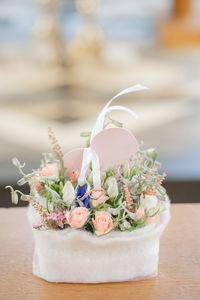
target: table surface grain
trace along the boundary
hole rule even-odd
[[[33,237],[27,221],[26,212],[27,208],[20,208],[0,209],[0,300],[19,299],[29,300],[30,299],[70,299],[75,300],[122,299],[143,299],[166,300],[164,299],[200,300],[200,204],[173,204],[171,208],[172,217],[169,225],[161,239],[159,270],[158,276],[155,278],[134,282],[109,283],[101,284],[62,284],[50,283],[36,277],[32,273]]]

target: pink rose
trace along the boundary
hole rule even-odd
[[[40,173],[41,176],[59,176],[59,171],[57,163],[50,163],[48,164],[44,167],[42,169]]]
[[[143,207],[141,206],[137,209],[136,214],[139,219],[140,219],[144,216],[145,212]]]
[[[154,223],[159,224],[160,222],[160,218],[158,214],[152,217],[148,217],[146,221],[146,224]]]
[[[106,191],[102,189],[103,190],[96,190],[94,189],[90,191],[90,195],[92,199],[92,203],[93,207],[97,207],[99,204],[103,203],[110,198],[106,195]]]
[[[86,223],[88,218],[89,212],[87,208],[83,207],[78,207],[73,210],[74,211],[68,212],[66,213],[66,217],[68,222],[72,228],[82,228]]]
[[[109,213],[105,211],[97,211],[95,214],[95,219],[92,219],[92,221],[94,225],[95,229],[95,233],[98,235],[102,235],[107,233],[111,231],[114,228],[110,213]]]

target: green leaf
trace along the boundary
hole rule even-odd
[[[86,148],[90,147],[91,132],[81,132],[80,135],[82,137],[87,137],[88,138],[86,142]]]
[[[152,163],[150,160],[147,164],[147,167],[150,167]]]
[[[63,191],[62,193],[63,190],[63,186],[64,187],[62,180],[59,185],[59,191],[58,192],[62,199],[63,195]]]
[[[134,167],[130,169],[130,181],[132,179],[134,175],[136,175],[137,168],[135,167]]]
[[[134,230],[136,227],[134,223],[133,223],[129,229],[128,231],[130,231],[130,232]]]
[[[60,177],[64,184],[65,174],[66,168],[64,166],[64,162],[62,158],[60,161],[61,168],[61,172]]]
[[[81,132],[80,135],[80,137],[90,137],[91,136],[91,132]]]
[[[51,184],[50,188],[54,190],[58,193],[59,193],[59,184],[58,183],[55,183]]]
[[[155,151],[152,158],[153,162],[154,165],[157,158],[158,154],[157,150],[155,150]]]
[[[109,117],[110,120],[112,124],[116,126],[116,127],[123,128],[123,123],[116,120],[112,119]]]
[[[93,233],[94,229],[93,231],[93,227],[89,222],[87,223],[86,223],[85,227],[84,225],[85,230]]]
[[[86,148],[89,148],[90,146],[90,137],[89,137],[86,142]]]
[[[115,174],[113,170],[111,169],[110,169],[106,171],[106,180],[108,177],[115,176]]]
[[[124,178],[127,178],[128,179],[130,175],[130,170],[129,163],[130,162],[126,161],[123,166],[123,174]]]
[[[160,209],[158,209],[154,214],[149,217],[153,217],[158,214],[158,213]]]
[[[49,204],[48,206],[50,198],[50,193],[48,193],[48,195],[46,197],[46,210],[49,212],[47,213],[51,212],[49,210]]]

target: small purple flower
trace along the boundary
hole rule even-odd
[[[57,214],[53,212],[51,212],[48,216],[47,218],[50,219],[57,221]]]
[[[44,220],[43,219],[41,220],[40,221],[36,223],[32,223],[32,227],[36,229],[44,225]]]
[[[65,214],[63,212],[59,212],[57,215],[57,223],[59,227],[63,228],[64,227],[64,223],[66,219]]]

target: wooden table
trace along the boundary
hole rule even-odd
[[[20,208],[0,209],[0,300],[19,299],[29,300],[30,299],[62,299],[81,300],[98,299],[105,300],[142,299],[146,300],[151,299],[158,300],[173,299],[200,300],[200,204],[174,204],[171,209],[172,219],[161,240],[159,272],[158,277],[142,281],[100,284],[62,284],[50,283],[35,277],[32,273],[33,240],[31,231],[28,225],[26,217],[26,208]]]

